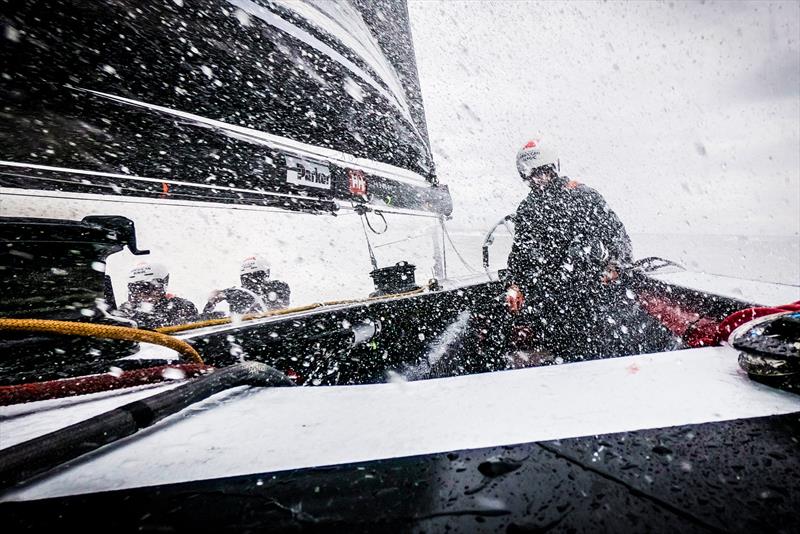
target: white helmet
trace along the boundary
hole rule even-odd
[[[533,170],[542,167],[550,165],[556,170],[560,170],[560,164],[557,155],[552,151],[542,147],[540,141],[536,140],[530,140],[518,151],[516,161],[518,172],[523,179],[528,178]]]
[[[168,285],[169,273],[165,265],[158,263],[141,262],[132,268],[129,274],[128,280],[128,284],[132,284],[146,282],[152,282],[160,284],[164,286]]]
[[[263,257],[257,256],[252,256],[247,258],[241,263],[240,276],[243,275],[259,273],[263,272],[268,277],[270,274],[270,264]]]

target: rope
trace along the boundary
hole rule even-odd
[[[380,232],[376,231],[370,222],[367,215],[368,212],[364,211],[364,219],[372,232],[378,235],[385,233],[388,229],[388,223],[384,215],[381,211],[375,210],[374,213],[379,216],[383,220],[384,224],[384,229]]]
[[[226,316],[225,318],[213,319],[184,324],[156,328],[156,332],[164,334],[169,334],[202,327],[224,325],[232,322],[232,318]],[[241,316],[241,321],[245,321],[297,312],[312,310],[325,305],[324,303],[315,303],[308,305],[297,307],[252,314],[248,314]]]
[[[9,386],[0,386],[0,406],[5,406],[45,400],[69,397],[126,388],[170,380],[165,374],[165,370],[175,370],[187,377],[194,377],[214,369],[213,367],[191,363],[192,364],[164,365],[155,367],[125,371],[117,376],[108,373],[39,382],[18,384]]]
[[[373,270],[377,270],[378,266],[376,258],[374,254],[364,222],[366,218],[366,214],[364,212],[361,217],[361,222],[364,233]]]
[[[444,231],[446,237],[458,258],[465,267],[474,274],[480,272],[475,269],[465,260],[456,247],[450,235],[446,225],[443,219],[441,221],[441,225]]]
[[[447,280],[447,265],[446,244],[445,240],[444,229],[441,236],[442,244],[442,252],[443,274],[443,278]],[[443,215],[439,220],[441,226],[443,227],[445,223],[445,219]]]
[[[425,231],[424,233],[416,234],[407,236],[401,239],[396,240],[388,242],[382,243],[373,247],[375,249],[396,244],[401,243],[408,241],[425,237],[430,237],[430,231]]]
[[[143,342],[164,346],[173,350],[192,361],[199,364],[205,364],[195,348],[185,341],[169,336],[163,333],[134,328],[110,325],[65,321],[33,319],[15,319],[1,318],[0,323],[0,330],[25,331],[30,331],[79,336]]]
[[[298,307],[288,308],[255,314],[248,314],[241,317],[242,322],[258,319],[307,311],[327,306],[361,303],[390,298],[404,297],[421,293],[430,286],[426,285],[417,289],[406,292],[388,295],[384,295],[362,299],[347,299],[321,302]],[[214,319],[179,325],[163,327],[156,329],[156,333],[169,334],[206,327],[228,324],[232,323],[232,318],[226,317],[227,318]]]

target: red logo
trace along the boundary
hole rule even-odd
[[[364,172],[359,170],[348,169],[348,180],[349,190],[353,195],[360,196],[365,196],[367,193],[367,181]]]
[[[526,149],[531,148],[535,148],[537,147],[537,143],[535,140],[531,140],[522,148]]]

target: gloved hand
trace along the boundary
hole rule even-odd
[[[517,314],[522,310],[525,300],[524,295],[518,286],[513,284],[507,288],[505,295],[505,300],[508,310],[513,314]]]
[[[227,299],[227,296],[225,290],[218,290],[214,289],[210,294],[207,302],[203,309],[202,313],[209,313],[213,311],[217,304]]]
[[[619,266],[617,262],[612,260],[607,264],[605,269],[601,275],[601,282],[606,285],[615,281],[619,278]]]

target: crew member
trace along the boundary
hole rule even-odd
[[[532,331],[527,333],[537,347],[564,359],[637,353],[645,350],[648,338],[664,340],[665,331],[638,308],[633,294],[622,286],[619,280],[619,271],[631,263],[631,243],[622,223],[596,190],[559,175],[560,163],[556,153],[532,139],[517,153],[517,170],[531,190],[516,212],[514,241],[508,260],[510,281],[507,300],[512,312],[522,312],[520,323],[526,323]]]
[[[240,268],[240,279],[241,287],[236,287],[214,291],[211,296],[203,311],[204,314],[212,313],[217,304],[227,300],[231,314],[239,314],[261,313],[288,307],[290,302],[290,287],[283,281],[270,279],[271,269],[269,264],[264,258],[257,256],[245,258]]]
[[[187,300],[168,293],[169,273],[164,264],[143,262],[138,264],[130,271],[128,279],[128,301],[122,304],[115,313],[121,316],[135,321],[140,328],[152,329],[164,326],[189,323],[197,319],[198,314],[197,309],[193,303]]]

